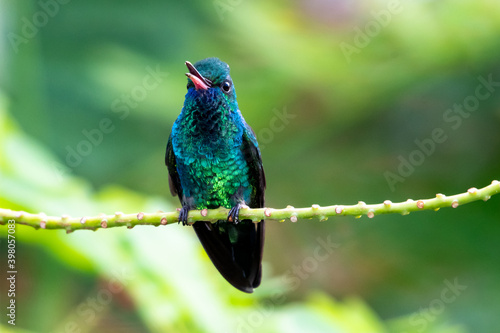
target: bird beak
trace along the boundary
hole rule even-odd
[[[185,62],[185,63],[190,73],[186,73],[186,76],[194,83],[196,90],[201,90],[199,89],[206,90],[213,85],[212,84],[211,81],[203,77],[192,64],[188,61]]]

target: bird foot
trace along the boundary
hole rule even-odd
[[[185,226],[187,225],[188,215],[190,208],[189,210],[188,206],[183,206],[180,211],[178,221],[179,219],[178,223],[181,223],[182,221],[182,225]]]
[[[242,203],[238,203],[238,204],[231,208],[228,214],[228,218],[227,221],[231,223],[237,224],[240,222],[239,217],[239,212],[243,205]]]

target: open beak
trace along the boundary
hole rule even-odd
[[[186,73],[186,76],[194,83],[196,90],[201,90],[199,89],[206,90],[213,85],[212,84],[211,81],[203,77],[192,64],[188,61],[185,62],[185,63],[190,73]]]

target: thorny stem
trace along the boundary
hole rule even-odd
[[[354,205],[337,205],[321,207],[317,205],[305,208],[296,208],[289,206],[283,209],[264,208],[252,209],[247,207],[241,208],[239,213],[240,219],[250,219],[255,222],[265,219],[283,221],[289,218],[293,223],[300,219],[308,219],[317,218],[325,220],[333,216],[353,216],[360,217],[365,214],[370,218],[380,214],[398,213],[405,215],[415,211],[428,210],[438,210],[444,207],[456,207],[471,202],[481,200],[487,201],[493,195],[500,193],[500,181],[494,180],[491,184],[481,189],[471,188],[465,193],[449,196],[438,194],[432,199],[415,200],[409,199],[405,202],[393,203],[389,200],[379,204],[367,204],[361,201]],[[44,229],[64,229],[69,232],[81,229],[95,230],[101,228],[109,228],[123,226],[131,228],[137,225],[152,225],[156,226],[170,224],[178,222],[179,211],[169,212],[126,214],[117,211],[114,215],[102,214],[98,216],[77,218],[66,215],[60,216],[48,216],[43,213],[32,214],[21,211],[15,211],[0,208],[0,225],[4,225],[13,219],[16,223]],[[189,212],[188,222],[226,220],[229,210],[224,208],[213,209],[193,210]]]

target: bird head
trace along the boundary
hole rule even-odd
[[[229,104],[236,104],[236,95],[232,80],[229,74],[230,70],[229,66],[217,58],[207,58],[197,62],[193,65],[188,61],[185,62],[189,72],[185,74],[188,78],[187,90],[188,88],[188,96],[195,98],[199,98],[203,96],[207,96],[211,99],[223,99]]]

